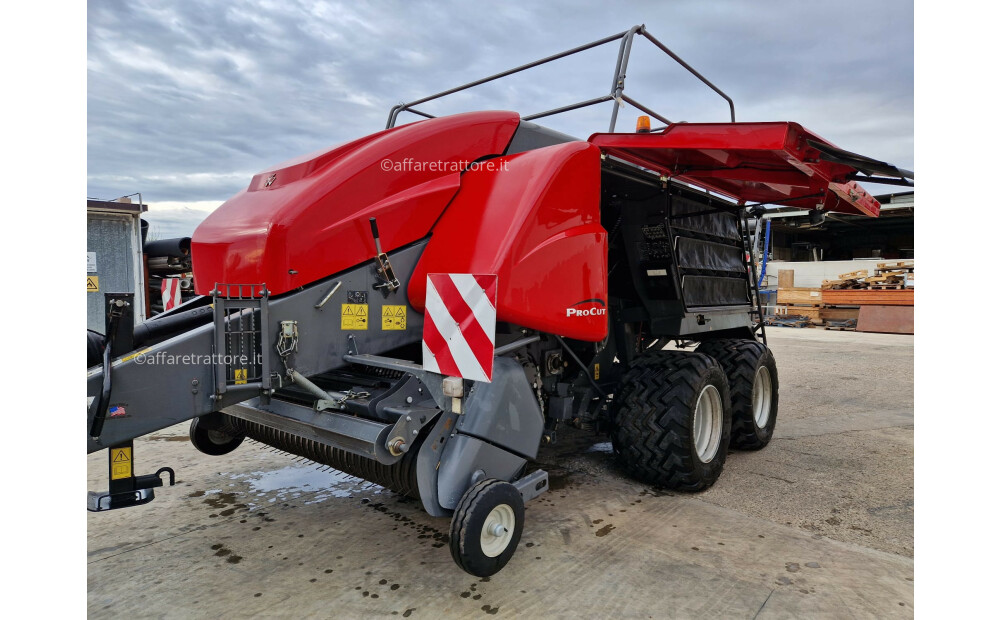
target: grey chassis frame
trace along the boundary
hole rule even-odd
[[[492,383],[461,382],[460,396],[445,395],[444,376],[425,371],[416,363],[376,355],[421,340],[423,318],[406,301],[405,289],[427,241],[421,241],[389,254],[401,286],[393,291],[373,288],[380,282],[372,264],[366,264],[279,297],[260,297],[261,309],[272,325],[293,320],[301,336],[292,357],[295,371],[305,377],[353,364],[404,372],[397,387],[374,407],[380,419],[368,419],[331,409],[321,410],[270,397],[287,379],[275,371],[261,381],[238,386],[224,381],[231,372],[219,358],[217,335],[228,327],[219,321],[235,322],[238,313],[216,313],[216,320],[112,362],[113,393],[110,405],[124,407],[127,415],[108,418],[99,438],[88,438],[88,454],[193,418],[218,412],[299,436],[389,465],[397,464],[404,454],[390,446],[395,438],[408,440],[426,432],[417,455],[417,484],[424,509],[433,516],[447,516],[467,489],[480,479],[493,478],[514,482],[526,501],[547,490],[547,473],[540,471],[518,478],[537,451],[543,430],[543,415],[520,364],[502,354],[517,347],[499,347]],[[381,317],[381,305],[407,305],[406,330],[383,330],[371,325],[366,330],[341,330],[341,305],[359,291],[367,292],[371,316]],[[267,361],[260,366],[281,370],[286,364],[267,335],[268,325],[261,325],[260,354]],[[98,366],[88,370],[88,397],[98,398],[103,384],[103,370]],[[165,364],[168,358],[196,363]],[[93,419],[94,409],[89,406],[88,429]],[[517,403],[516,407],[498,406],[502,403]]]

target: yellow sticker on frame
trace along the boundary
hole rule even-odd
[[[132,462],[131,455],[132,449],[128,447],[111,448],[111,479],[114,480],[130,478],[132,475]]]
[[[341,322],[341,330],[368,330],[368,308],[367,304],[352,304],[342,303]]]
[[[405,305],[386,305],[382,307],[382,330],[406,330],[407,322],[407,313]]]
[[[96,275],[92,276],[88,275],[87,278],[87,292],[99,292],[99,277]]]

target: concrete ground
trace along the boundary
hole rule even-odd
[[[169,464],[178,472],[178,486],[157,490],[157,500],[143,507],[88,515],[88,614],[101,618],[339,617],[704,618],[880,618],[913,616],[913,337],[774,327],[768,333],[780,372],[780,410],[775,438],[763,452],[730,452],[722,478],[710,490],[694,495],[658,491],[625,478],[615,469],[606,439],[582,433],[568,434],[538,457],[551,474],[552,491],[530,503],[519,549],[505,569],[490,579],[476,579],[455,567],[447,548],[448,520],[428,517],[416,503],[333,471],[324,471],[248,442],[230,456],[204,457],[187,442],[183,424],[135,441],[138,474]],[[99,452],[88,457],[89,490],[106,489],[106,455]]]

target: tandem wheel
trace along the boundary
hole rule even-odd
[[[524,504],[521,494],[513,484],[495,479],[488,479],[477,483],[466,491],[452,517],[450,533],[450,546],[453,558],[462,569],[476,577],[488,577],[500,571],[513,556],[521,536],[524,522]]]

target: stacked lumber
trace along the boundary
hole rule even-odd
[[[908,283],[912,287],[913,261],[900,261],[893,263],[879,263],[875,270],[875,276],[867,279],[870,288],[877,290],[898,290],[906,288]]]
[[[823,280],[822,289],[832,289],[836,290],[849,289],[860,289],[869,288],[866,280],[868,276],[868,270],[864,269],[839,275],[837,280]]]
[[[913,287],[913,261],[898,261],[891,263],[878,263],[874,271],[874,275],[870,275],[867,269],[840,274],[836,280],[822,280],[822,290],[861,290],[865,289],[882,290],[899,290]]]
[[[914,268],[914,260],[905,260],[903,261],[878,263],[875,271],[884,270],[903,270],[912,272]]]
[[[787,270],[779,271],[779,284],[775,313],[769,324],[800,327],[803,322],[813,325],[824,325],[831,329],[854,330],[863,313],[860,308],[871,307],[874,315],[869,311],[868,316],[886,315],[888,311],[878,309],[887,306],[913,306],[914,295],[913,284],[913,260],[877,263],[872,276],[867,268],[837,275],[837,280],[824,280],[820,288],[794,287],[794,272]],[[869,331],[867,327],[871,319],[866,318],[859,331]],[[891,320],[901,324],[905,322],[905,317],[893,316]],[[911,329],[899,333],[912,333],[912,329],[903,325],[900,330]],[[890,329],[880,324],[878,328],[881,332]]]
[[[836,306],[895,305],[905,306],[914,304],[914,291],[911,287],[902,289],[890,290],[869,289],[861,290],[830,290],[824,292],[824,299],[829,305]]]
[[[913,286],[913,261],[899,261],[892,263],[878,263],[874,271],[874,275],[870,275],[867,269],[840,274],[836,280],[823,280],[822,289],[827,290],[842,290],[849,289],[858,290],[865,289],[888,290],[897,290]]]

